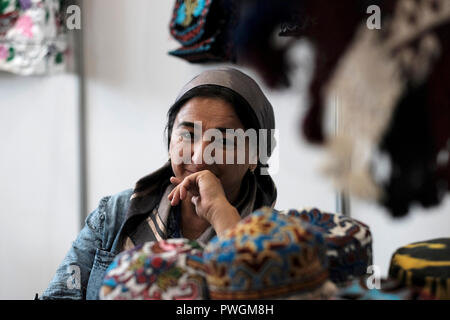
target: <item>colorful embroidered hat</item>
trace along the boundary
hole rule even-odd
[[[281,214],[269,208],[262,208],[239,222],[235,227],[226,231],[222,237],[214,237],[207,246],[204,253],[204,262],[207,269],[207,281],[211,299],[231,299],[294,298],[317,299],[329,297],[334,291],[335,287],[328,279],[327,261],[325,253],[326,249],[322,235],[298,219]]]
[[[327,254],[329,265],[330,279],[337,284],[366,274],[368,266],[372,265],[372,236],[369,227],[363,223],[359,221],[346,216],[329,213],[324,213],[314,207],[313,209],[304,209],[300,211],[292,210],[287,211],[287,215],[300,218],[304,222],[308,223],[316,227],[323,234],[327,249]]]
[[[157,242],[149,242],[119,254],[108,268],[99,295],[100,299],[105,300],[199,300],[208,298],[204,269],[202,261],[203,246],[198,242],[185,239],[170,239]]]
[[[443,238],[426,241],[413,243],[400,248],[393,254],[390,265],[389,274],[392,277],[398,279],[404,286],[411,288],[422,288],[437,299],[450,299],[450,238]]]
[[[209,62],[230,61],[234,60],[230,42],[228,40],[228,24],[233,22],[231,15],[233,11],[232,5],[224,1],[210,0],[176,0],[170,25],[170,33],[183,47],[169,52],[170,55],[176,56],[187,60],[191,62]]]

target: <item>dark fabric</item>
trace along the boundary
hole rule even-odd
[[[417,203],[427,208],[440,204],[450,186],[450,161],[445,159],[445,154],[450,154],[450,72],[450,24],[438,30],[437,34],[441,42],[442,53],[426,83],[418,87],[409,87],[404,96],[399,102],[393,119],[379,147],[388,154],[392,162],[392,172],[388,182],[383,186],[385,193],[382,203],[395,217],[407,215],[411,206]],[[440,154],[444,154],[444,160],[440,160]]]
[[[296,0],[281,0],[277,1],[267,0],[237,0],[240,5],[239,10],[238,23],[233,35],[232,40],[236,48],[237,64],[249,66],[257,70],[268,86],[274,88],[290,86],[289,75],[289,71],[292,66],[287,58],[287,52],[293,42],[281,45],[275,45],[273,39],[273,34],[282,22],[286,21],[290,16],[292,12],[297,10],[303,6],[303,2]]]
[[[157,241],[157,239],[155,235],[148,224],[147,222],[146,224],[144,219],[144,223],[140,223],[135,230],[131,232],[129,236],[131,240],[132,240],[134,244],[139,244],[144,243],[150,241]]]
[[[405,216],[409,211],[411,206],[416,203],[426,208],[439,204],[442,199],[442,194],[438,190],[435,161],[436,150],[431,132],[429,114],[426,109],[426,98],[429,87],[425,84],[419,90],[415,90],[403,99],[395,112],[392,123],[385,136],[380,146],[381,150],[387,153],[392,163],[390,177],[384,185],[384,195],[381,202],[391,213],[395,217]]]
[[[435,149],[435,159],[438,159],[440,154],[447,154],[447,159],[442,161],[438,161],[436,170],[437,180],[437,185],[440,186],[440,193],[444,190],[450,190],[450,161],[449,157],[450,153],[450,66],[450,24],[438,31],[439,38],[443,40],[441,44],[441,51],[444,53],[437,62],[433,72],[428,79],[428,93],[426,97],[426,104],[428,108],[429,117],[431,118],[430,123],[431,132]]]
[[[182,238],[181,227],[181,209],[179,205],[172,208],[171,213],[169,216],[167,230],[167,237],[168,239],[173,238]]]

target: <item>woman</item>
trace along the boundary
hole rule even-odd
[[[87,217],[85,225],[58,269],[55,276],[41,298],[46,299],[98,299],[99,290],[107,267],[118,253],[148,241],[184,237],[206,243],[213,237],[234,226],[243,218],[262,206],[274,206],[277,194],[275,186],[260,160],[252,162],[248,155],[243,163],[214,161],[203,161],[207,149],[215,140],[210,141],[201,136],[211,128],[222,132],[231,129],[266,129],[262,137],[267,143],[269,157],[274,147],[273,130],[275,125],[272,106],[254,80],[238,70],[223,68],[203,72],[188,83],[181,91],[173,106],[169,109],[167,129],[169,160],[162,168],[138,181],[134,190],[127,190],[113,196],[103,198],[98,207]],[[237,151],[237,144],[224,140],[223,157],[233,149]],[[245,152],[252,148],[248,141],[245,145]],[[217,143],[214,150],[218,152]]]

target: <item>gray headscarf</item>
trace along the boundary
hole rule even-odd
[[[260,129],[268,129],[267,139],[268,147],[267,151],[269,158],[276,144],[273,134],[273,129],[275,129],[275,121],[274,112],[271,104],[257,83],[251,77],[236,69],[224,67],[225,68],[217,68],[204,71],[187,83],[181,90],[175,102],[176,103],[184,97],[190,90],[203,85],[214,85],[230,89],[242,97],[249,105],[256,116],[259,123]]]

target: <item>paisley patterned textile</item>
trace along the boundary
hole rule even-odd
[[[200,300],[208,298],[204,266],[202,261],[203,245],[196,241],[181,238],[159,241],[149,242],[119,254],[108,268],[99,295],[101,300]]]
[[[266,207],[259,210],[242,220],[233,228],[226,231],[222,237],[214,237],[207,246],[204,253],[204,262],[207,269],[207,280],[211,299],[257,299],[268,298],[272,299],[296,297],[297,298],[320,299],[329,297],[334,291],[335,287],[328,279],[328,275],[325,243],[322,234],[296,218],[285,215]]]
[[[21,75],[40,75],[64,70],[67,50],[67,36],[63,20],[61,0],[0,0],[0,71],[5,71]]]
[[[232,12],[231,7],[226,10],[222,7],[225,4],[216,0],[176,0],[170,25],[170,34],[183,46],[175,50],[169,52],[170,55],[176,56],[187,60],[191,62],[220,62],[233,60],[231,47],[232,43],[227,40],[229,31],[227,26],[234,20],[227,16]]]
[[[372,265],[373,256],[372,253],[372,236],[369,227],[360,221],[341,215],[321,212],[319,209],[313,208],[314,209],[290,210],[283,212],[290,216],[297,217],[301,220],[315,227],[323,234],[327,249],[326,253],[328,258],[329,264],[330,279],[337,284],[366,274],[368,266]]]
[[[408,288],[421,288],[437,299],[450,299],[450,238],[440,238],[431,240],[413,243],[400,248],[393,254],[390,265],[389,274],[392,278],[395,278]]]

